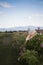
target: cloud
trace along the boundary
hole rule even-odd
[[[6,13],[2,11],[0,11],[0,16],[6,16]]]
[[[33,14],[30,16],[35,17],[43,17],[43,14]]]
[[[31,20],[32,18],[32,16],[27,17]]]
[[[0,11],[0,15],[3,15],[3,12]]]
[[[0,7],[8,8],[15,7],[10,4],[6,2],[1,2],[0,5]]]

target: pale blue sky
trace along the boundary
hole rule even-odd
[[[43,0],[0,0],[0,27],[9,27],[22,26],[31,26],[29,25],[36,26],[43,26]]]

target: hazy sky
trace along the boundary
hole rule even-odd
[[[0,0],[0,27],[9,27],[22,26],[31,26],[29,25],[36,26],[43,26],[43,0]]]

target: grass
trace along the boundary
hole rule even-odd
[[[27,35],[27,32],[15,32],[11,33],[10,31],[10,33],[6,32],[8,33],[4,32],[2,33],[0,33],[0,65],[15,65],[13,64],[18,65],[19,65],[18,60],[17,61],[19,54],[19,48],[24,42]]]

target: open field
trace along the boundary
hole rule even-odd
[[[23,64],[28,65],[43,65],[43,35],[37,35],[30,40],[26,42],[25,49],[25,51],[21,53],[23,54],[19,55],[19,54],[21,51],[20,52],[20,48],[24,43],[25,41],[27,36],[27,32],[1,32],[0,35],[0,65],[25,65]],[[19,60],[18,62],[18,58],[20,58]]]
[[[12,65],[16,64],[17,65],[17,58],[19,54],[18,55],[19,51],[19,47],[25,42],[26,35],[27,37],[27,32],[16,32],[10,33],[12,32],[8,33],[10,32],[5,33],[7,32],[4,32],[0,33],[0,65]]]

